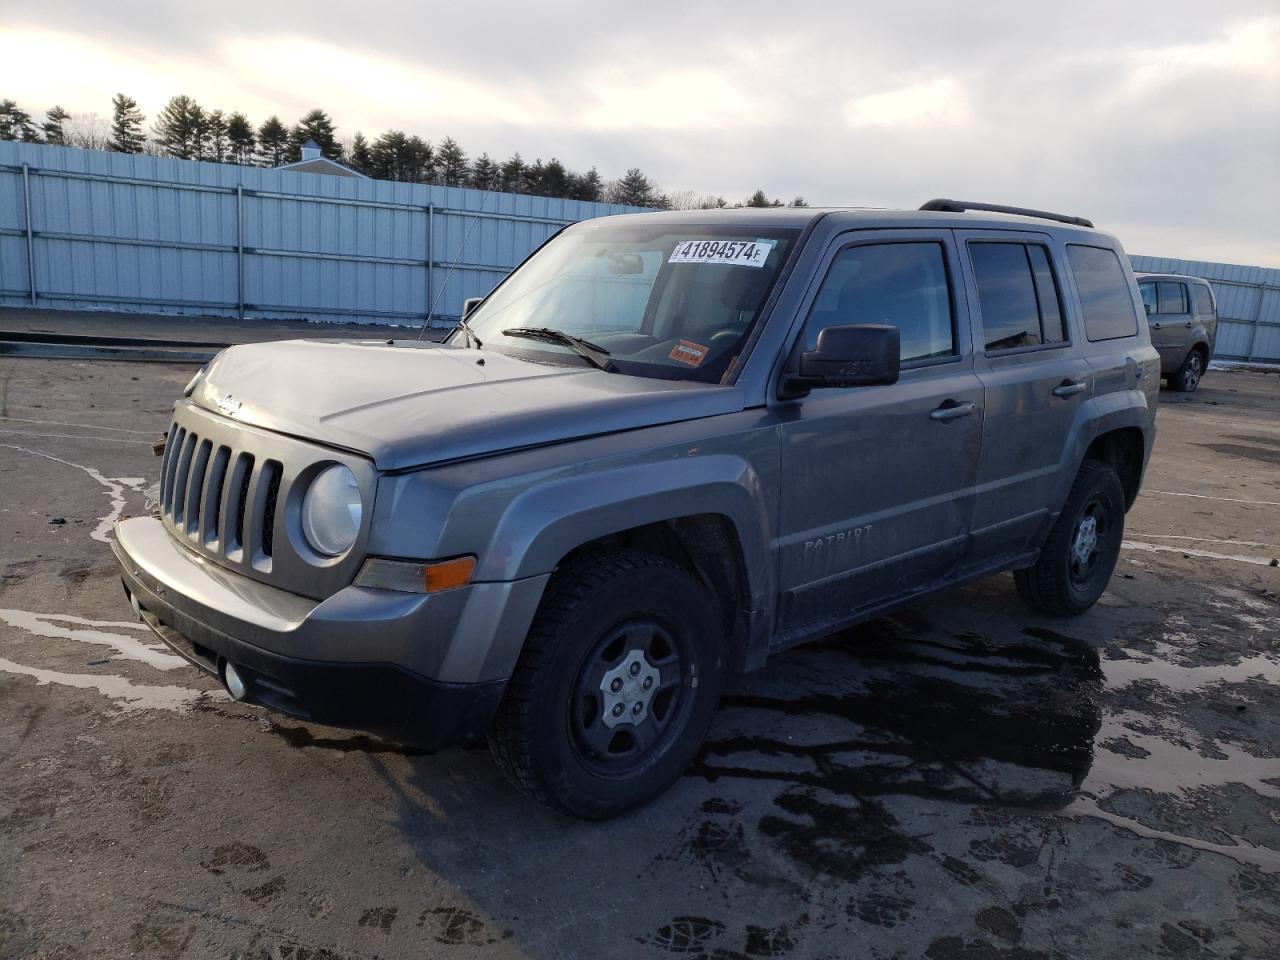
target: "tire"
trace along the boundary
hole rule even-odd
[[[1170,387],[1175,391],[1189,393],[1195,391],[1205,371],[1205,353],[1197,347],[1190,350],[1179,370],[1168,378]]]
[[[1124,529],[1125,495],[1118,475],[1108,464],[1087,458],[1081,466],[1061,512],[1043,546],[1038,560],[1033,566],[1013,572],[1020,596],[1034,611],[1059,616],[1079,615],[1092,607],[1106,589],[1118,559]]]
[[[518,789],[562,812],[582,819],[606,819],[641,805],[663,792],[695,758],[717,707],[724,674],[725,642],[717,601],[693,575],[669,559],[638,550],[627,549],[585,556],[556,573],[537,614],[489,735],[489,746],[499,766]]]

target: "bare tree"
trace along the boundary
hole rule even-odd
[[[63,123],[63,134],[66,145],[83,149],[104,150],[109,148],[112,138],[111,122],[96,112],[71,114]]]

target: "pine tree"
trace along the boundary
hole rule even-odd
[[[438,167],[438,158],[430,142],[426,141],[416,135],[409,138],[405,144],[404,163],[407,181],[417,183],[429,183],[435,178]]]
[[[289,131],[276,115],[272,115],[258,128],[258,155],[265,166],[276,167],[288,162],[290,152]]]
[[[64,128],[64,123],[70,118],[70,114],[59,105],[55,105],[46,112],[46,119],[41,126],[46,144],[62,146],[66,145],[66,140]]]
[[[319,145],[322,155],[337,162],[343,159],[342,149],[336,138],[336,128],[332,120],[324,110],[312,109],[290,130],[290,145],[292,149],[292,159],[299,159],[301,146],[310,138]]]
[[[625,176],[612,184],[608,192],[610,202],[637,206],[654,206],[660,197],[655,186],[642,172],[639,168],[630,168]]]
[[[805,208],[810,206],[802,196],[796,196],[789,205],[794,208]]]
[[[225,161],[228,150],[228,127],[226,118],[221,110],[215,110],[206,115],[202,131],[202,153],[201,158],[220,162]]]
[[[484,153],[472,163],[469,175],[469,185],[474,188],[484,190],[496,190],[500,186],[501,172],[500,166],[490,158],[487,153]]]
[[[599,201],[603,193],[604,183],[597,169],[593,166],[585,175],[572,175],[569,196],[573,199],[591,202]]]
[[[252,125],[244,114],[235,111],[226,119],[226,136],[228,151],[227,161],[236,164],[243,165],[252,164],[255,144],[255,135]]]
[[[145,119],[136,101],[122,93],[118,93],[112,98],[113,112],[113,120],[111,126],[110,148],[118,152],[133,154],[140,153],[145,143],[145,137],[141,129]]]
[[[769,207],[771,204],[763,190],[757,190],[752,196],[745,201],[745,206],[751,208],[762,208]]]
[[[19,107],[14,100],[0,100],[0,140],[15,140],[29,142],[38,142],[39,137],[30,115]]]
[[[372,155],[368,141],[361,132],[357,131],[354,135],[348,155],[348,165],[353,169],[368,176],[371,172]]]
[[[543,168],[541,180],[541,193],[546,196],[553,197],[565,197],[569,196],[570,178],[565,166],[554,156]]]
[[[525,180],[526,166],[518,152],[501,165],[500,176],[501,189],[506,192],[520,193],[525,191]]]
[[[182,159],[193,159],[201,157],[204,153],[207,130],[207,118],[204,110],[191,98],[185,95],[179,95],[170,99],[157,117],[154,127],[155,141],[165,155]]]
[[[436,171],[437,178],[441,185],[448,186],[460,186],[466,183],[468,175],[468,164],[466,155],[458,143],[451,137],[446,137],[439,145],[436,151],[437,166]]]
[[[545,166],[539,157],[531,164],[526,167],[523,178],[524,182],[524,192],[530,194],[539,196],[544,195],[543,184]]]

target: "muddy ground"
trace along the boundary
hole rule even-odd
[[[7,957],[222,957],[333,960],[404,957],[923,957],[944,959],[1277,957],[1280,943],[1280,570],[1269,563],[1280,554],[1280,375],[1213,371],[1193,397],[1163,394],[1157,448],[1111,590],[1088,616],[1061,622],[1026,613],[1007,575],[938,596],[874,623],[786,654],[730,691],[700,761],[667,795],[637,814],[606,824],[569,823],[516,795],[481,749],[422,755],[356,734],[299,723],[241,705],[161,648],[130,616],[105,538],[116,513],[139,513],[160,463],[150,452],[190,368],[0,359],[0,955]]]

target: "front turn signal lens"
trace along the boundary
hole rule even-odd
[[[405,561],[380,558],[370,558],[365,561],[354,582],[356,586],[413,593],[436,593],[468,584],[475,569],[475,556],[465,556],[447,560],[432,562]]]

